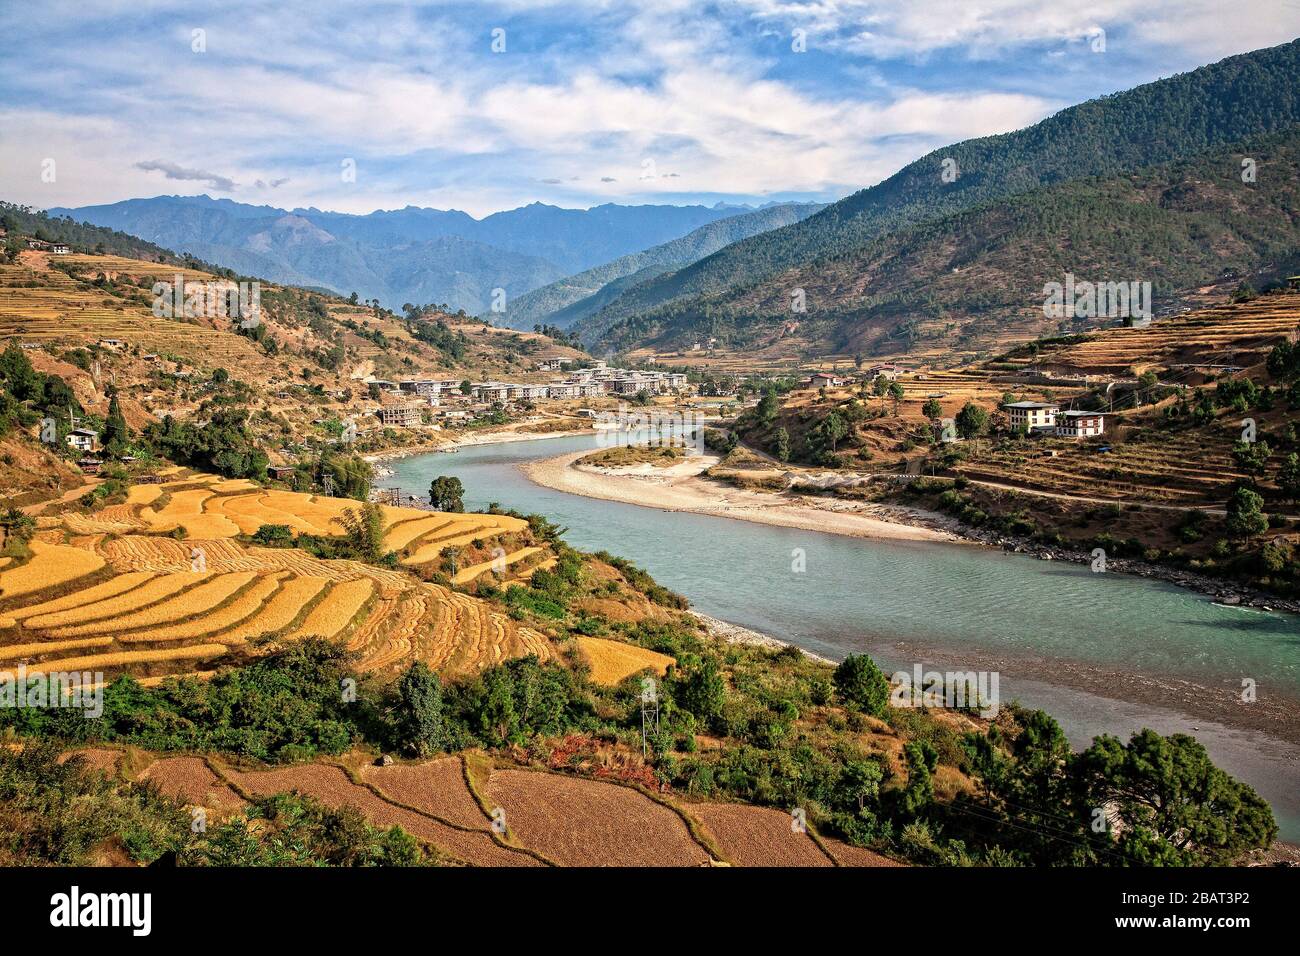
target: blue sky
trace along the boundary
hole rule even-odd
[[[381,4],[285,1],[281,3],[55,2],[6,5],[0,16],[0,197],[41,207],[109,202],[141,195],[206,193],[244,202],[361,212],[412,205],[463,209],[477,216],[535,201],[573,207],[618,203],[761,202],[790,199],[833,200],[878,181],[921,154],[952,141],[1019,128],[1076,102],[1300,36],[1300,0],[1096,0],[814,0],[733,0],[723,3],[593,1]]]

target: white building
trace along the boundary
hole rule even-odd
[[[1100,435],[1104,432],[1104,414],[1099,412],[1070,410],[1057,413],[1053,432],[1058,437],[1078,439]]]
[[[558,383],[552,383],[547,386],[547,396],[551,399],[567,399],[580,397],[581,393],[580,390],[581,386],[577,383],[571,382],[562,382]]]
[[[1056,417],[1060,409],[1059,403],[1034,402],[1027,401],[1003,404],[1003,407],[1007,412],[1012,430],[1023,427],[1030,432],[1054,429],[1056,422]]]
[[[76,428],[69,432],[66,439],[68,446],[82,452],[95,452],[98,442],[98,435],[94,430],[83,428]]]

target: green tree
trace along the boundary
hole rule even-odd
[[[894,415],[898,414],[900,404],[905,395],[904,387],[896,381],[892,381],[888,387],[888,394],[892,401]]]
[[[719,671],[717,662],[712,658],[706,658],[697,666],[688,671],[685,676],[674,684],[674,698],[677,704],[704,723],[713,723],[722,716],[726,696],[725,683]]]
[[[422,661],[415,661],[403,672],[396,683],[396,736],[399,747],[410,756],[425,757],[443,751],[446,741],[446,730],[444,721],[442,687],[440,680]]]
[[[459,478],[448,476],[437,476],[431,483],[429,492],[431,505],[438,511],[460,513],[464,511],[463,497],[464,491],[463,485]]]
[[[1077,775],[1092,807],[1110,806],[1122,825],[1117,843],[1124,854],[1142,865],[1226,865],[1248,849],[1267,847],[1278,835],[1271,808],[1254,790],[1213,765],[1204,747],[1190,735],[1178,734],[1165,737],[1147,728],[1132,736],[1127,746],[1111,735],[1100,736],[1078,759]]]
[[[1233,450],[1233,457],[1239,469],[1255,480],[1263,476],[1267,470],[1267,464],[1272,452],[1266,441],[1244,442],[1236,443]]]
[[[983,433],[987,427],[989,418],[987,410],[976,404],[969,402],[964,405],[955,418],[954,424],[961,437],[969,439],[977,436]]]
[[[345,509],[339,519],[343,527],[347,552],[358,560],[370,562],[378,562],[385,556],[384,543],[384,516],[381,507],[375,503],[365,503],[361,507]]]
[[[850,655],[836,667],[832,679],[837,694],[843,702],[856,706],[868,714],[879,716],[885,712],[889,698],[889,680],[867,655]]]
[[[782,427],[777,430],[775,437],[775,455],[781,462],[788,462],[791,454],[791,445],[789,433],[786,428]]]
[[[1247,488],[1239,487],[1234,491],[1227,504],[1226,513],[1226,523],[1229,533],[1240,538],[1247,539],[1265,533],[1268,528],[1267,516],[1262,512],[1263,498],[1257,493]]]
[[[929,398],[922,408],[923,415],[931,421],[938,421],[942,416],[942,406],[938,400],[934,398]]]
[[[107,454],[112,457],[121,457],[126,451],[130,438],[129,430],[121,409],[116,389],[111,392],[107,417],[100,435],[101,442]]]
[[[780,406],[776,393],[772,390],[767,390],[761,397],[756,407],[756,416],[761,425],[767,425],[774,421],[779,412]]]
[[[823,449],[833,453],[837,451],[838,442],[848,434],[848,424],[842,415],[837,411],[831,411],[818,425],[814,431],[819,444]]]
[[[0,356],[0,379],[19,402],[39,402],[43,394],[43,378],[34,368],[24,350],[20,348],[16,341],[12,340]]]
[[[1300,499],[1300,456],[1293,452],[1287,456],[1279,471],[1278,484],[1281,491],[1293,504]]]
[[[319,470],[321,482],[327,474],[333,479],[335,496],[342,496],[364,501],[368,499],[371,482],[373,478],[373,467],[357,454],[330,454],[322,457]]]
[[[901,799],[903,813],[910,817],[917,817],[933,802],[933,776],[938,760],[938,753],[927,740],[912,740],[905,745],[904,752],[908,773],[907,781]]]

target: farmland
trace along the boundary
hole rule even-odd
[[[804,867],[900,865],[887,857],[793,828],[789,813],[738,804],[687,802],[653,797],[634,787],[533,770],[486,766],[486,805],[471,792],[464,755],[381,767],[359,764],[357,754],[337,762],[268,770],[239,768],[213,758],[134,754],[132,770],[117,769],[117,750],[81,751],[109,773],[129,772],[189,806],[202,807],[219,820],[240,812],[251,798],[294,791],[314,798],[331,807],[354,806],[372,823],[383,826],[398,825],[429,844],[452,863],[473,866],[693,866],[710,865]],[[493,833],[493,811],[505,824],[505,832]]]
[[[523,520],[503,515],[445,514],[385,506],[382,510],[386,546],[392,545],[399,562],[395,569],[353,560],[319,558],[298,548],[258,547],[246,539],[266,524],[282,524],[308,535],[331,536],[343,531],[339,520],[354,501],[274,490],[187,471],[159,484],[134,486],[109,521],[99,513],[40,514],[29,558],[0,569],[0,661],[34,670],[84,669],[112,676],[123,672],[155,682],[167,676],[209,672],[217,664],[238,660],[252,641],[267,636],[293,641],[316,635],[344,643],[359,654],[362,671],[392,671],[418,658],[448,673],[470,673],[485,665],[529,653],[546,660],[554,654],[549,640],[480,601],[409,573],[450,545],[480,547],[527,528]],[[492,570],[492,561],[465,568],[456,579],[466,583]],[[534,546],[505,555],[509,567],[542,551]]]

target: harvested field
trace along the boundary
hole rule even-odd
[[[317,558],[300,549],[247,547],[233,537],[272,520],[316,535],[336,531],[338,517],[359,502],[258,488],[251,483],[189,473],[163,485],[138,485],[126,502],[87,516],[76,514],[43,516],[31,563],[0,569],[0,580],[15,595],[36,594],[36,602],[0,615],[9,645],[0,644],[0,660],[48,662],[50,655],[101,650],[99,670],[127,669],[152,685],[166,676],[156,664],[175,659],[184,673],[205,657],[174,645],[193,643],[234,647],[262,634],[346,638],[367,670],[396,669],[416,657],[447,672],[468,672],[530,652],[546,660],[555,656],[548,639],[471,597],[418,581],[407,573],[354,561]],[[385,524],[398,538],[422,547],[442,547],[446,541],[470,541],[524,528],[525,522],[508,516],[449,514],[384,507]],[[105,563],[119,574],[76,590],[77,580]],[[185,540],[162,534],[106,532],[172,529],[182,526],[189,532]],[[206,571],[190,571],[195,549],[202,550]],[[508,558],[520,562],[534,552],[524,547]]]
[[[325,579],[316,577],[303,577],[290,579],[258,610],[232,628],[221,633],[218,638],[227,645],[243,644],[250,638],[264,634],[276,634],[290,626],[302,612],[322,591],[328,583]]]
[[[26,620],[24,627],[46,629],[88,621],[93,621],[116,617],[169,598],[187,588],[203,582],[209,575],[189,572],[151,578],[139,587],[88,604],[50,613],[35,615]]]
[[[388,529],[385,534],[385,548],[399,552],[415,539],[452,526],[452,521],[447,515],[439,514],[433,516],[399,522]]]
[[[662,678],[669,666],[677,663],[673,657],[618,641],[580,636],[576,639],[581,653],[591,666],[591,679],[596,683],[606,686],[615,686],[630,676],[648,668]]]
[[[154,783],[162,793],[183,801],[188,805],[206,807],[222,813],[233,811],[245,806],[245,801],[214,773],[201,758],[180,756],[163,758],[154,762],[139,775],[140,780]]]
[[[149,484],[145,485],[132,485],[127,494],[127,505],[150,505],[159,498],[163,492],[162,486],[158,484]]]
[[[189,577],[202,582],[172,597],[132,613],[116,614],[109,618],[89,622],[84,624],[53,628],[50,633],[58,637],[71,637],[108,631],[117,632],[142,628],[155,628],[161,625],[184,620],[204,612],[220,604],[254,581],[256,576],[250,571],[209,577],[205,574],[194,574]],[[79,611],[68,611],[62,615],[76,615]],[[113,600],[126,601],[127,595]],[[45,622],[53,615],[40,619]]]
[[[55,641],[6,645],[0,646],[0,661],[26,660],[46,654],[87,648],[108,646],[114,642],[112,637],[98,637],[77,640]]]
[[[105,562],[98,555],[80,548],[34,540],[29,545],[33,556],[24,564],[0,571],[0,599],[11,599],[69,583],[103,568]]]
[[[473,581],[483,574],[493,571],[504,571],[514,564],[542,550],[539,546],[533,546],[520,549],[505,555],[498,559],[494,559],[467,567],[457,572],[452,578],[453,584],[463,584]]]
[[[841,866],[852,867],[898,867],[906,865],[875,852],[864,848],[856,847],[838,840],[823,838],[824,843]]]
[[[307,765],[288,768],[249,772],[229,771],[230,778],[246,791],[260,796],[295,791],[311,796],[332,807],[354,806],[373,824],[384,827],[398,825],[419,838],[429,841],[452,857],[476,866],[539,866],[539,861],[525,854],[505,849],[494,842],[488,832],[466,832],[387,802],[364,787],[352,783],[340,768],[322,765]]]
[[[203,644],[187,647],[155,650],[124,652],[50,660],[28,667],[28,674],[46,673],[57,671],[118,670],[134,665],[178,661],[195,661],[219,657],[227,653],[227,647],[219,644]]]
[[[238,586],[243,589],[231,600],[210,613],[204,613],[204,609],[216,604],[195,602],[187,605],[190,615],[199,615],[168,626],[158,627],[152,626],[140,633],[121,635],[118,640],[127,644],[144,642],[148,643],[211,637],[216,640],[218,635],[225,639],[224,630],[237,626],[256,613],[280,586],[281,573],[253,579],[249,574],[248,581]],[[227,644],[239,643],[243,641],[225,640]],[[199,589],[181,597],[187,598]]]
[[[108,748],[85,748],[62,754],[59,762],[62,763],[74,757],[81,757],[87,765],[94,769],[110,775],[114,773],[122,756],[120,751]]]
[[[292,636],[299,638],[313,635],[329,639],[335,637],[350,624],[374,592],[374,585],[368,578],[340,583],[334,587],[325,598],[312,609]]]
[[[492,772],[488,782],[489,798],[504,809],[507,828],[516,840],[560,864],[570,866],[694,866],[709,863],[709,855],[692,839],[684,821],[668,808],[627,787],[573,777],[527,771],[501,770]]]
[[[86,606],[100,600],[116,596],[130,590],[151,579],[153,575],[146,572],[136,572],[116,576],[102,583],[59,598],[11,611],[10,616],[19,621],[44,614],[50,614],[69,609]]]
[[[487,830],[491,824],[466,786],[460,757],[449,756],[418,764],[394,764],[386,767],[368,766],[361,768],[360,779],[375,786],[393,799],[441,817],[461,826]]]
[[[750,867],[829,867],[832,862],[807,833],[793,832],[791,815],[775,809],[740,804],[703,803],[690,805],[686,808],[690,814],[703,823],[728,861],[736,865]]]

